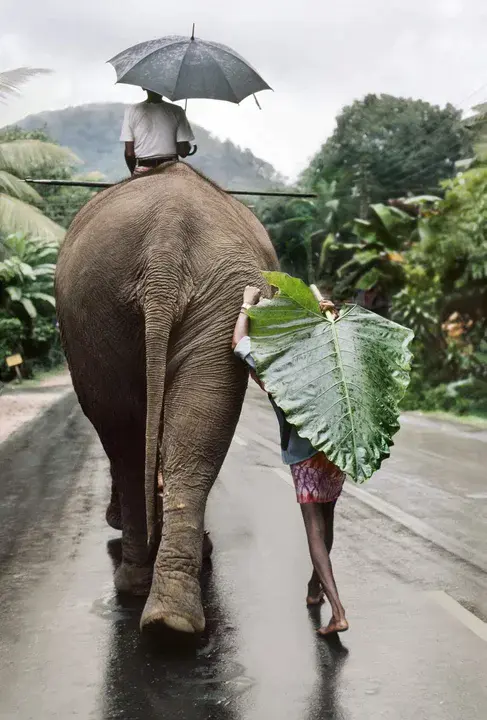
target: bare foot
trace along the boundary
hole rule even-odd
[[[332,633],[339,633],[347,631],[349,629],[349,625],[345,617],[336,619],[333,615],[328,625],[322,627],[317,631],[319,635],[323,636],[328,635]]]
[[[325,597],[323,589],[320,581],[314,572],[308,584],[308,590],[307,594],[306,601],[307,606],[316,606],[321,604],[325,602]]]

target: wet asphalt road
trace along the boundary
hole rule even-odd
[[[109,719],[332,720],[476,720],[487,717],[487,578],[486,571],[408,530],[348,492],[339,502],[334,559],[337,579],[351,625],[350,632],[328,643],[314,634],[320,618],[303,606],[310,568],[300,513],[277,451],[275,420],[265,398],[252,391],[226,464],[211,494],[206,523],[216,546],[212,566],[205,570],[202,580],[208,628],[194,648],[155,647],[138,636],[139,602],[120,601],[113,592],[112,575],[120,551],[118,534],[106,527],[103,517],[109,486],[107,462],[93,432],[71,397],[66,398],[38,424],[30,442],[13,441],[1,454],[0,517],[0,717],[19,720],[57,718]],[[411,419],[406,422],[391,460],[366,489],[368,499],[378,498],[466,549],[486,550],[486,494],[487,443],[482,433],[472,436]]]

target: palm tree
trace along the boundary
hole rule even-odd
[[[73,165],[78,159],[68,150],[53,144],[31,139],[24,139],[0,143],[0,232],[6,235],[18,232],[48,239],[61,240],[65,230],[49,219],[31,203],[42,204],[42,197],[27,183],[22,178],[29,176],[35,169],[45,165]],[[47,70],[23,67],[0,73],[0,102],[5,102],[9,96],[17,94],[19,86],[34,76],[51,72]]]

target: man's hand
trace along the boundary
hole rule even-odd
[[[191,147],[190,143],[185,141],[186,142],[178,142],[176,145],[178,157],[185,158],[189,155],[190,155]]]
[[[327,311],[331,313],[335,319],[338,317],[338,312],[336,307],[332,301],[328,300],[321,300],[319,304],[320,308],[320,310],[324,315]]]
[[[259,288],[252,286],[246,286],[243,296],[243,303],[247,303],[251,305],[255,305],[259,302],[261,295],[261,291]]]
[[[132,175],[136,167],[136,159],[135,155],[134,142],[125,142],[125,159],[128,169]]]

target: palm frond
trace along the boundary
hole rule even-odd
[[[30,299],[46,303],[50,305],[54,308],[56,308],[56,304],[55,299],[53,296],[43,292],[30,292]]]
[[[27,202],[42,202],[41,196],[37,193],[35,189],[25,182],[14,175],[4,170],[0,170],[0,192]]]
[[[71,166],[81,162],[69,149],[50,143],[44,142],[40,140],[26,139],[0,143],[0,169],[11,173],[21,177],[25,177],[40,167],[49,166],[55,167],[60,165]]]
[[[19,86],[23,84],[36,75],[47,74],[51,73],[53,71],[47,69],[37,68],[22,67],[3,72],[0,73],[0,102],[5,102],[6,97],[19,93]]]
[[[22,233],[36,236],[50,240],[61,240],[66,231],[44,215],[36,208],[27,204],[20,200],[0,193],[0,231],[6,234],[21,232]]]

